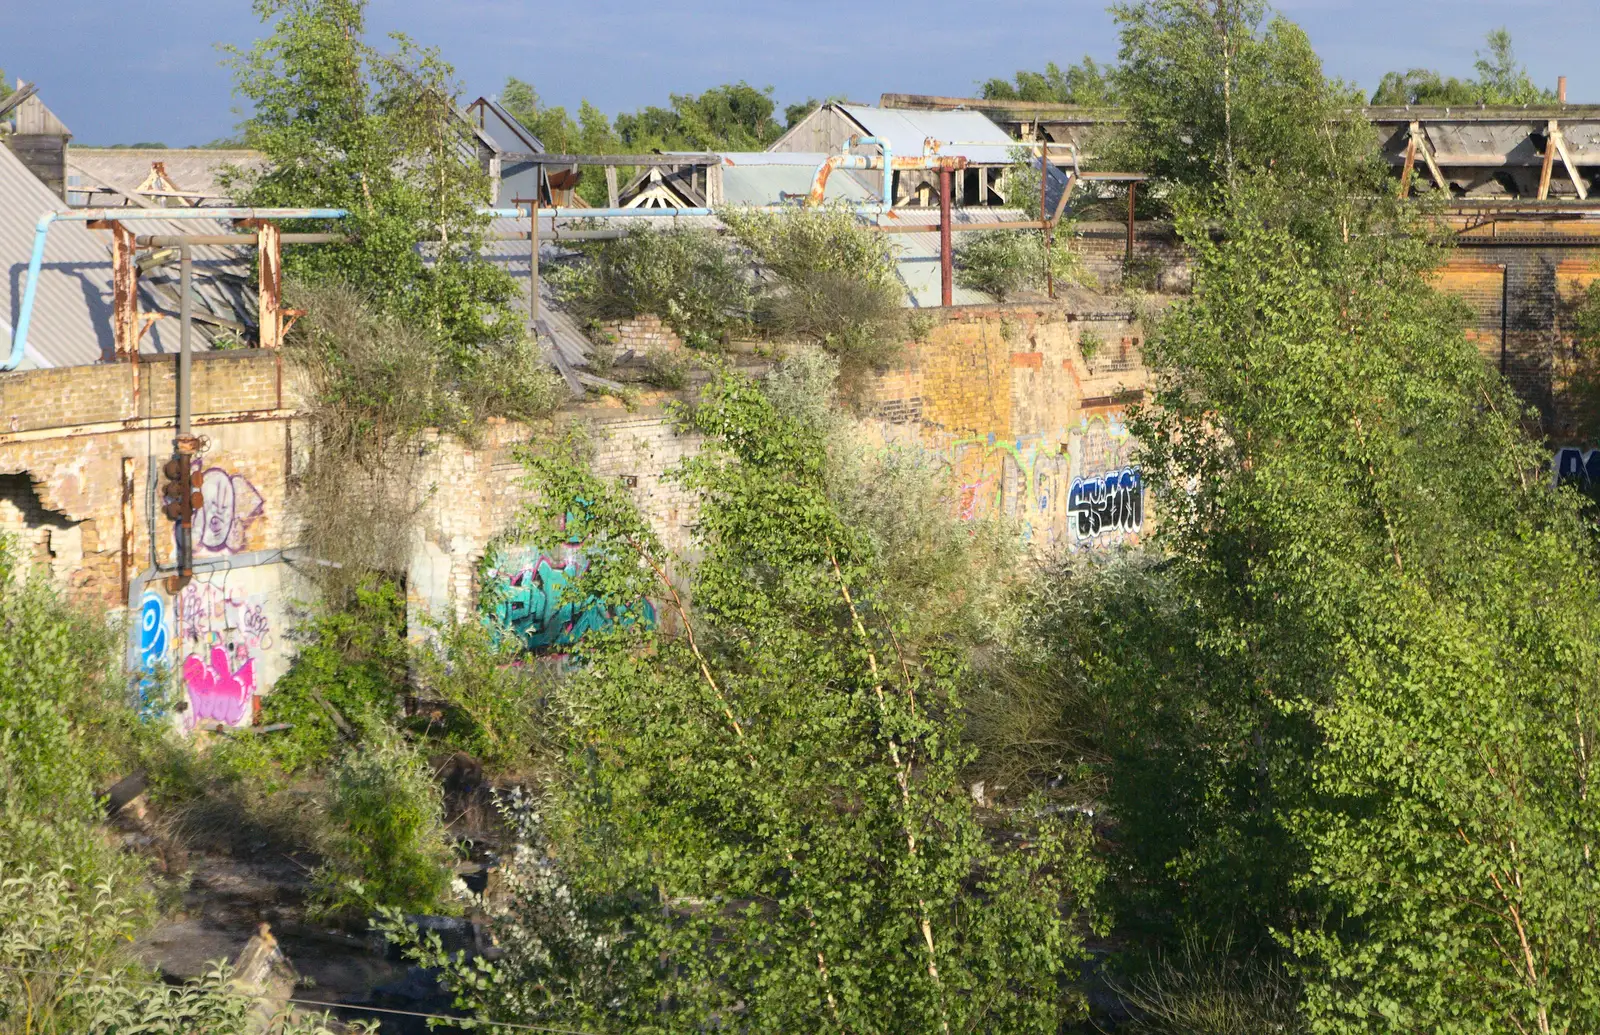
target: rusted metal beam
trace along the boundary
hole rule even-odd
[[[965,232],[991,230],[1022,230],[1045,229],[1050,225],[1047,221],[1039,220],[1015,221],[992,221],[961,223],[953,223],[952,232]],[[867,229],[880,233],[895,234],[930,233],[938,229],[936,225],[922,224],[868,224]]]
[[[176,247],[183,244],[206,246],[253,245],[258,243],[258,234],[241,232],[230,234],[146,235],[138,235],[135,240],[138,247]],[[278,237],[281,244],[308,244],[339,243],[349,240],[348,235],[337,233],[280,233]]]
[[[137,286],[138,268],[135,258],[135,240],[133,232],[121,222],[108,220],[92,222],[86,225],[94,229],[109,229],[112,234],[113,308],[112,319],[115,348],[118,359],[128,361],[137,354],[140,329]]]
[[[941,306],[948,307],[953,306],[953,265],[951,211],[951,183],[952,169],[947,165],[941,164],[939,168],[940,180],[940,256],[941,278]]]
[[[258,341],[261,348],[278,348],[282,346],[284,333],[281,295],[282,289],[282,277],[280,231],[277,223],[262,221],[256,227],[257,239],[259,284],[258,289]]]
[[[1135,221],[1136,183],[1129,183],[1128,188],[1126,235],[1126,261],[1131,263],[1134,255],[1135,235]]]
[[[132,417],[124,420],[28,429],[10,432],[0,432],[0,446],[22,443],[126,433],[175,429],[177,423],[174,417]],[[237,411],[195,415],[191,422],[194,428],[274,421],[290,421],[301,415],[301,411],[289,407],[272,410]]]
[[[121,461],[121,593],[120,600],[127,601],[134,568],[134,540],[136,524],[134,504],[134,485],[135,459],[130,457],[123,457]]]

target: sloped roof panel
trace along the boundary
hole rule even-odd
[[[840,105],[842,109],[871,135],[888,141],[895,157],[923,154],[925,140],[931,138],[941,143],[940,154],[965,155],[973,164],[994,165],[1011,164],[1013,149],[1019,145],[1006,132],[981,113],[974,111],[921,111],[881,108],[857,105]]]

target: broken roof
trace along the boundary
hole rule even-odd
[[[37,287],[22,369],[89,364],[115,357],[111,316],[112,276],[108,232],[91,230],[80,221],[60,221],[50,227]],[[38,220],[46,212],[63,210],[61,201],[7,148],[0,147],[0,356],[10,352]],[[226,281],[248,285],[248,262],[241,266],[227,250],[196,248],[195,349],[207,349],[212,338],[242,326],[241,314],[220,286]],[[147,312],[177,313],[176,271],[152,268],[141,275],[141,307]],[[157,319],[141,340],[141,351],[148,354],[177,352],[179,335],[175,320]],[[226,229],[206,221],[178,223],[142,222],[139,233],[217,233]],[[207,291],[201,284],[208,280],[219,286]]]
[[[266,157],[257,151],[245,149],[149,149],[69,147],[66,160],[68,201],[77,206],[113,207],[133,204],[125,194],[136,193],[161,203],[173,205],[216,205],[230,203],[222,182],[222,171],[229,166],[250,173],[266,168]]]

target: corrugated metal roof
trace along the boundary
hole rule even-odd
[[[69,198],[74,204],[92,204],[96,206],[116,206],[130,203],[120,196],[104,189],[96,180],[106,181],[125,190],[134,191],[152,177],[157,162],[178,190],[208,196],[202,204],[223,204],[226,198],[220,175],[225,166],[233,166],[250,172],[266,168],[266,159],[260,152],[244,149],[117,149],[69,147],[67,155],[67,182]],[[97,195],[90,201],[90,191]]]
[[[769,205],[808,195],[815,176],[816,165],[796,164],[769,165],[747,165],[727,166],[722,169],[722,186],[724,203],[730,205]],[[830,202],[870,203],[878,201],[878,195],[846,172],[837,172],[829,177],[824,198]]]
[[[22,361],[23,369],[94,362],[114,354],[111,324],[111,272],[104,244],[79,222],[55,225],[51,230],[38,283],[27,350]],[[38,218],[46,212],[61,209],[61,201],[7,148],[0,146],[0,274],[0,354],[10,354]]]
[[[90,230],[80,221],[59,221],[50,228],[22,368],[84,365],[115,358],[111,316],[112,294],[109,232]],[[14,325],[18,319],[37,220],[45,212],[62,210],[61,201],[6,149],[0,148],[0,301],[0,352],[9,352]],[[248,256],[244,249],[200,247],[194,248],[195,350],[206,350],[213,339],[233,338],[235,324],[250,334],[255,323],[254,292],[250,286]],[[180,347],[176,256],[170,262],[141,272],[141,311],[170,313],[171,319],[156,319],[141,340],[141,353],[175,353]],[[140,221],[135,228],[139,234],[219,233],[229,230],[216,221]]]
[[[1013,149],[1019,145],[1006,132],[981,113],[974,111],[916,111],[845,104],[839,107],[872,135],[888,141],[894,156],[919,155],[923,153],[925,139],[931,138],[942,143],[940,154],[965,155],[974,164],[1002,165],[1011,164]]]
[[[941,300],[940,236],[938,229],[939,215],[937,211],[896,209],[896,222],[906,225],[926,225],[930,232],[896,234],[890,239],[898,251],[897,270],[906,287],[911,307],[939,307]],[[1020,220],[1029,218],[1022,210],[998,208],[952,210],[953,226],[957,228],[956,245],[960,245],[959,226],[963,223]],[[992,304],[996,299],[980,291],[958,285],[953,286],[952,301],[954,305]]]

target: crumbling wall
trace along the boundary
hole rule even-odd
[[[1082,550],[1136,542],[1149,525],[1142,475],[1131,459],[1132,444],[1124,422],[1126,405],[1141,400],[1148,378],[1142,359],[1143,330],[1125,301],[1083,295],[1070,303],[973,307],[951,310],[925,340],[908,345],[902,364],[875,379],[869,390],[870,423],[882,440],[922,448],[950,470],[959,515],[963,518],[1002,517],[1037,551]]]

